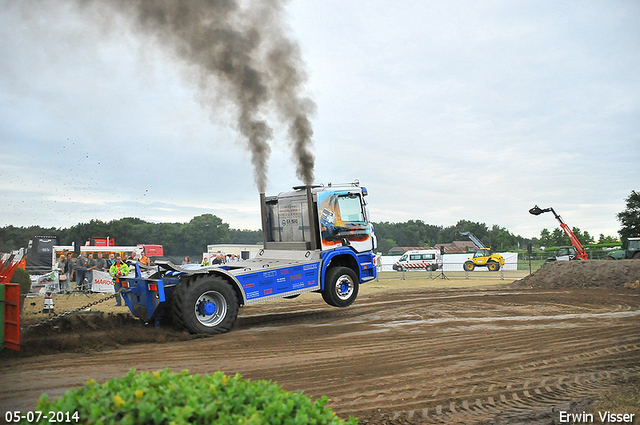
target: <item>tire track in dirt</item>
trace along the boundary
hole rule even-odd
[[[527,368],[536,368],[538,374],[552,374],[580,362],[582,367],[598,368],[611,362],[637,364],[638,346],[634,345],[611,347],[628,333],[628,328],[622,327],[617,334],[608,328],[609,340],[584,342],[594,334],[592,328],[577,330],[573,329],[570,337],[555,332],[550,334],[547,327],[554,327],[553,318],[549,318],[550,325],[533,335],[529,329],[498,336],[489,339],[485,336],[471,335],[464,336],[464,332],[459,332],[446,338],[439,339],[436,345],[449,347],[446,356],[450,362],[460,358],[469,363],[468,370],[477,370],[468,359],[469,352],[463,348],[480,344],[491,345],[497,351],[516,346],[524,338],[536,340],[536,347],[561,343],[565,356],[557,358],[550,352],[550,360],[540,357],[540,351],[534,351],[529,355],[511,351],[512,360],[504,362],[502,370],[489,366],[484,367],[495,374],[514,372],[520,375]],[[384,398],[389,403],[385,408],[397,411],[411,403],[402,403],[397,400],[431,399],[430,404],[454,398],[449,403],[449,413],[458,414],[455,398],[458,387],[438,388],[431,394],[413,389],[402,391],[391,385],[386,392],[379,389],[388,385],[377,377],[378,383],[374,385],[359,380],[357,387],[343,386],[341,391],[336,392],[332,381],[324,386],[315,386],[314,390],[322,392],[334,388],[332,401],[349,407],[344,409],[352,414],[378,409]],[[418,367],[425,361],[434,359],[432,354],[426,359],[418,355],[426,349],[424,344],[415,348],[411,348],[421,337],[411,338],[401,341],[394,338],[377,338],[375,343],[365,343],[352,347],[343,347],[341,353],[358,352],[362,355],[368,350],[376,351],[374,356],[379,363],[392,362],[396,368],[393,381],[402,381],[405,386],[419,388],[420,378],[412,377],[420,374]],[[514,384],[502,385],[504,389],[494,384],[492,390],[487,389],[483,392],[489,394],[485,399],[485,405],[491,406],[502,402],[507,407],[527,406],[521,401],[530,399],[539,403],[558,402],[562,397],[550,397],[545,393],[554,394],[564,388],[552,389],[545,387],[524,390],[520,396],[515,392],[508,393],[514,388]],[[327,374],[338,367],[339,359],[325,362],[320,366],[316,363],[308,368],[298,368],[296,376],[303,380],[314,372],[318,374]],[[471,385],[479,396],[483,391],[473,384],[488,380],[485,373],[476,372],[464,375],[448,376],[448,380],[455,382],[459,380],[464,381],[466,386]],[[594,387],[599,393],[607,386],[600,380],[589,388],[585,385],[574,387],[586,396],[592,394]],[[462,400],[460,406],[466,410],[474,410],[471,406],[483,405],[481,397],[470,400]],[[446,411],[446,405],[436,404],[436,411]],[[438,394],[451,393],[445,398],[435,398]],[[563,321],[581,316],[574,313],[572,318],[563,317]],[[406,414],[412,416],[416,409],[409,409]],[[591,314],[589,308],[576,309]],[[587,319],[598,319],[601,315],[592,315]],[[628,306],[616,310],[630,311]],[[630,355],[620,356],[616,354],[626,352]],[[575,396],[574,392],[564,392],[570,396]],[[546,306],[545,310],[552,311],[552,306]],[[402,373],[401,369],[414,371]],[[298,381],[305,388],[304,381]],[[355,397],[348,394],[358,393]],[[299,347],[304,351],[307,347]],[[557,351],[557,347],[549,351]]]
[[[126,346],[100,355],[87,355],[63,377],[58,371],[71,355],[37,357],[8,362],[16,370],[5,375],[13,387],[13,394],[0,389],[0,395],[16,400],[33,398],[45,391],[55,396],[67,387],[81,385],[88,377],[115,376],[131,367],[141,370],[155,370],[166,367],[175,370],[188,369],[193,373],[210,373],[216,370],[242,374],[245,378],[274,380],[288,391],[303,391],[312,398],[329,395],[329,406],[342,417],[353,415],[361,418],[360,424],[382,423],[381,417],[397,423],[472,423],[503,415],[519,415],[552,405],[596,396],[640,376],[640,333],[637,324],[640,313],[640,302],[636,293],[573,291],[440,291],[416,290],[396,294],[384,293],[363,296],[349,309],[338,309],[327,307],[313,300],[258,305],[242,309],[236,329],[228,334],[188,341]],[[122,364],[103,364],[103,355],[122,358]],[[43,376],[37,387],[27,381],[32,376]]]
[[[383,303],[370,302],[343,315],[341,324],[328,326],[333,329],[341,328],[332,334],[322,335],[315,324],[301,324],[310,342],[298,344],[295,349],[302,355],[318,355],[324,359],[308,365],[299,365],[289,379],[296,382],[294,387],[319,394],[332,394],[331,403],[337,412],[356,415],[378,410],[382,406],[396,416],[413,417],[418,411],[423,417],[430,409],[441,414],[460,415],[460,411],[476,411],[483,405],[486,409],[523,408],[536,404],[555,403],[566,397],[587,396],[610,387],[602,379],[594,380],[594,384],[583,383],[576,376],[570,390],[564,387],[553,388],[546,385],[535,387],[523,383],[520,395],[515,389],[519,378],[534,369],[536,376],[564,377],[563,371],[580,363],[582,368],[598,370],[613,363],[632,366],[637,364],[638,345],[618,345],[625,341],[638,342],[637,335],[629,336],[629,326],[613,327],[600,325],[608,334],[608,339],[594,340],[592,322],[625,319],[625,315],[613,314],[629,312],[626,318],[635,317],[637,307],[618,303],[597,308],[592,305],[576,306],[569,303],[535,305],[536,316],[528,318],[522,312],[533,308],[525,302],[467,303],[460,309],[438,309],[434,303],[416,307],[416,303],[437,300],[444,297],[422,297],[418,300],[388,300]],[[491,331],[496,334],[487,337],[486,326],[474,323],[487,317],[473,317],[484,309],[491,312],[491,322],[498,323]],[[375,329],[377,325],[386,326],[390,320],[406,320],[403,326],[411,328],[409,332],[391,332],[386,329]],[[380,374],[364,379],[377,364],[393,364],[393,373]],[[366,367],[353,366],[348,372],[344,370],[345,358],[358,357]],[[424,320],[430,309],[456,320]],[[473,399],[460,398],[468,386],[472,388]],[[455,364],[458,373],[452,374],[443,364]],[[465,384],[433,387],[433,383],[445,382]],[[268,374],[277,374],[279,366],[262,370]],[[392,314],[384,313],[389,305],[397,305]],[[330,341],[342,341],[337,352]],[[536,341],[533,346],[523,345],[522,340]],[[493,379],[494,383],[482,388],[482,384]],[[479,347],[483,348],[478,356],[472,354]],[[513,308],[522,316],[513,318]],[[499,362],[502,368],[495,368],[494,362]],[[486,358],[492,356],[494,360],[486,362]],[[318,384],[320,375],[324,384]],[[559,327],[565,332],[553,330]],[[409,320],[413,316],[420,320]],[[373,339],[361,338],[367,335]]]

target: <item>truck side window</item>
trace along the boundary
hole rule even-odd
[[[421,255],[410,255],[410,260],[419,260],[421,259]]]
[[[364,215],[362,210],[362,206],[360,201],[360,197],[356,195],[350,195],[346,196],[342,196],[338,197],[338,203],[341,217],[342,221],[347,222],[364,222]]]
[[[400,261],[405,261],[407,260],[407,256],[405,253],[404,256],[403,254],[399,260]]]

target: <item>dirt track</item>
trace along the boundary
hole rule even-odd
[[[558,417],[551,409],[583,411],[590,401],[602,396],[607,390],[637,385],[640,380],[640,298],[638,289],[516,289],[506,286],[472,289],[435,289],[410,281],[402,284],[374,283],[363,286],[356,304],[344,310],[326,306],[316,294],[243,308],[233,332],[211,338],[196,338],[176,332],[152,333],[125,320],[108,332],[154,334],[150,339],[163,343],[126,344],[109,350],[25,357],[5,356],[1,361],[0,410],[32,410],[42,391],[54,397],[93,378],[100,382],[124,374],[131,368],[153,371],[167,367],[175,371],[186,369],[193,373],[212,373],[218,369],[230,374],[241,373],[245,378],[274,380],[289,391],[303,391],[310,397],[330,396],[329,406],[342,417],[357,416],[361,423],[549,423]],[[91,334],[89,323],[75,338]],[[102,338],[108,338],[104,330],[94,330]]]

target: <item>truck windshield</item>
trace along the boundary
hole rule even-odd
[[[360,197],[356,195],[346,195],[344,196],[339,196],[338,199],[339,208],[342,221],[349,222],[364,222],[364,216],[362,210],[362,206],[360,201]]]

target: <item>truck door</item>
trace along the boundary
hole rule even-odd
[[[320,222],[322,245],[323,250],[344,246],[350,246],[358,252],[371,251],[373,246],[371,231],[366,218],[363,200],[359,193],[347,192],[319,192],[318,197],[318,215]]]

